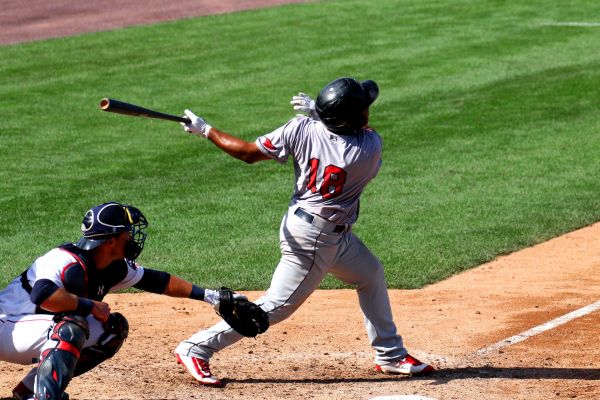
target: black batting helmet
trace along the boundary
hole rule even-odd
[[[315,108],[318,115],[322,122],[326,125],[328,129],[336,133],[354,133],[362,128],[368,122],[366,118],[363,114],[377,98],[379,94],[379,89],[376,83],[371,80],[362,81],[360,82],[353,78],[345,77],[336,79],[328,84],[320,91],[315,103]]]

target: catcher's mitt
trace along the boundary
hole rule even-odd
[[[230,289],[224,287],[219,290],[219,297],[220,299],[215,308],[216,312],[236,331],[242,335],[248,337],[254,337],[265,332],[269,326],[268,314],[257,305],[249,300],[244,296],[236,294]]]

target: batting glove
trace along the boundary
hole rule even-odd
[[[304,93],[300,92],[297,96],[293,96],[290,103],[295,111],[300,112],[306,114],[313,119],[318,121],[320,119],[317,114],[315,108],[315,101],[311,97]]]
[[[191,123],[181,123],[181,124],[186,132],[194,134],[199,134],[205,137],[208,137],[209,133],[212,128],[204,119],[195,115],[191,110],[184,110],[185,115],[190,119]]]
[[[308,114],[315,109],[315,102],[311,97],[304,93],[300,92],[297,96],[293,96],[290,102],[294,110],[300,112]]]
[[[221,298],[220,294],[220,290],[205,289],[204,301],[212,305],[218,312],[219,305]],[[247,296],[234,292],[233,293],[233,299],[238,300],[236,299],[241,299],[248,300]]]
[[[308,114],[315,110],[315,102],[311,97],[304,93],[301,92],[297,95],[292,97],[290,103],[295,111],[303,113]]]

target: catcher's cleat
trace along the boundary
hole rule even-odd
[[[29,388],[21,381],[13,390],[12,393],[14,399],[21,400],[26,400],[33,399],[34,395],[33,390]]]
[[[201,384],[209,386],[217,387],[221,387],[223,386],[220,380],[211,373],[208,361],[195,357],[191,357],[178,354],[175,354],[178,363],[184,366],[197,381]]]
[[[412,375],[423,375],[431,373],[435,371],[435,368],[430,365],[421,362],[415,358],[407,354],[405,357],[399,360],[388,363],[377,364],[375,369],[379,372],[391,374]]]
[[[13,398],[19,400],[34,400],[35,398],[33,390],[29,388],[21,381],[12,391]],[[69,395],[64,391],[61,396],[61,400],[69,400]]]

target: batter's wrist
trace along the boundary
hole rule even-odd
[[[204,136],[207,138],[209,138],[209,135],[212,128],[213,127],[208,124],[206,124],[204,129],[203,132]]]

